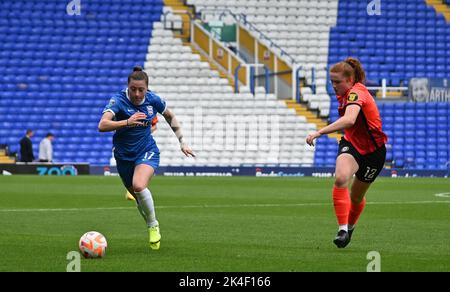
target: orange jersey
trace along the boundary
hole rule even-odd
[[[339,106],[338,110],[341,117],[345,114],[346,107],[351,104],[359,105],[361,109],[356,121],[353,126],[344,130],[344,138],[352,144],[357,149],[360,154],[365,155],[373,152],[387,142],[387,136],[382,130],[382,124],[379,112],[375,101],[364,85],[360,83],[356,83],[345,96],[338,96]]]

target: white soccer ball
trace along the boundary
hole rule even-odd
[[[105,256],[107,245],[107,241],[105,237],[100,233],[96,231],[89,231],[82,235],[79,241],[79,248],[82,254],[86,258],[100,258]]]

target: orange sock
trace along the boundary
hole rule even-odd
[[[348,224],[349,213],[350,205],[350,200],[348,188],[337,188],[335,185],[333,188],[333,200],[335,212],[337,219],[339,225],[344,225]]]
[[[353,225],[355,225],[357,222],[365,206],[366,202],[365,196],[362,201],[357,205],[351,203],[349,216],[348,217],[348,224]]]

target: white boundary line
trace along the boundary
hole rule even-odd
[[[217,205],[210,205],[206,204],[202,205],[188,205],[160,206],[156,206],[156,209],[176,209],[199,208],[236,208],[251,207],[249,208],[258,207],[293,207],[316,206],[328,206],[333,204],[329,203],[310,203],[288,204],[239,204]],[[0,209],[0,213],[13,212],[60,212],[64,211],[68,212],[75,211],[90,211],[113,210],[133,210],[137,207],[111,207],[89,208],[55,208],[35,209],[31,208],[25,209]],[[450,199],[445,201],[409,201],[377,202],[367,202],[366,205],[403,205],[426,204],[450,204]]]
[[[450,198],[450,192],[446,192],[444,193],[440,193],[434,195],[437,197]]]

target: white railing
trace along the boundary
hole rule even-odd
[[[370,86],[366,88],[369,90],[381,90],[382,94],[381,98],[385,99],[388,95],[387,94],[388,89],[390,91],[407,91],[408,89],[408,87],[387,87],[387,83],[386,79],[382,79],[382,85],[377,87],[374,87]]]

